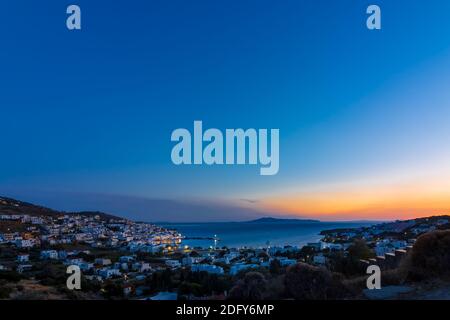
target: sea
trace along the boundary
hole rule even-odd
[[[343,228],[355,228],[371,226],[380,222],[330,222],[279,221],[275,222],[227,222],[195,223],[158,223],[164,228],[177,230],[186,238],[182,240],[182,245],[187,245],[191,247],[201,247],[206,248],[214,245],[214,237],[218,238],[217,247],[233,247],[237,248],[248,247],[254,248],[270,246],[284,246],[288,245],[301,247],[305,245],[309,242],[318,242],[322,237],[319,233],[324,230]]]

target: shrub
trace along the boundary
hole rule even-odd
[[[274,275],[280,274],[282,270],[283,269],[279,260],[278,259],[274,259],[270,262],[269,269],[270,273]]]
[[[427,233],[420,236],[415,243],[410,256],[409,263],[409,278],[412,280],[419,280],[438,277],[450,277],[450,230],[440,230]]]
[[[200,284],[188,282],[184,281],[185,282],[182,282],[178,288],[178,294],[181,295],[191,295],[201,297],[203,294],[202,286]]]
[[[20,281],[23,277],[18,273],[14,271],[0,271],[0,279],[3,279],[9,282],[13,282],[15,283]]]
[[[248,272],[243,279],[239,280],[236,284],[230,291],[229,298],[233,300],[262,300],[264,296],[266,289],[267,282],[262,274],[258,272]]]
[[[384,286],[397,285],[403,285],[407,277],[407,272],[405,272],[404,266],[400,266],[399,268],[388,270],[386,270],[382,272],[381,285]]]
[[[10,294],[12,291],[12,289],[8,287],[0,287],[0,299],[8,299],[10,295]]]
[[[365,241],[360,239],[356,239],[352,245],[348,248],[348,252],[349,258],[357,260],[362,259],[366,259],[371,258],[374,256],[374,252],[368,247]]]
[[[302,263],[297,264],[289,267],[286,272],[285,281],[286,293],[288,297],[300,300],[319,300],[344,298],[348,292],[344,285],[329,271],[323,268],[317,267]]]

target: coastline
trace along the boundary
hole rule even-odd
[[[322,237],[321,232],[328,230],[342,228],[356,228],[372,226],[377,222],[304,222],[300,220],[296,222],[255,223],[241,222],[168,223],[157,224],[165,228],[175,230],[183,235],[182,245],[187,245],[191,247],[199,247],[206,248],[214,246],[214,237],[218,238],[217,247],[252,248],[259,248],[266,247],[268,244],[272,246],[295,246],[300,247],[312,242],[318,242]]]

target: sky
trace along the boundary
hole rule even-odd
[[[300,217],[328,220],[388,220],[449,213],[450,209],[450,125],[450,37],[449,2],[445,0],[390,1],[318,0],[314,1],[286,0],[198,1],[134,0],[119,2],[98,0],[50,1],[17,1],[4,2],[0,11],[0,110],[1,117],[0,194],[64,210],[101,210],[136,219],[151,221],[215,221],[244,220],[261,216]],[[274,176],[259,176],[259,166],[175,166],[171,161],[171,132],[177,128],[192,129],[194,120],[202,120],[204,128],[280,128],[280,171]],[[71,4],[79,4],[82,14],[82,30],[70,31],[66,28],[66,7]],[[372,3],[381,7],[382,30],[366,29],[366,9]]]

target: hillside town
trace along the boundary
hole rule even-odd
[[[450,229],[450,216],[445,216],[390,222],[354,229],[326,230],[321,233],[322,240],[301,247],[291,246],[280,247],[267,245],[259,248],[236,248],[218,247],[214,240],[209,248],[191,247],[183,244],[183,236],[175,230],[168,230],[149,223],[137,222],[99,214],[62,214],[40,215],[0,213],[0,275],[10,275],[2,278],[58,286],[64,291],[67,266],[77,265],[83,273],[83,289],[91,292],[94,298],[161,299],[178,299],[182,296],[188,299],[225,299],[238,280],[251,271],[277,273],[286,268],[301,263],[325,268],[334,272],[346,273],[351,269],[348,265],[344,268],[340,267],[341,262],[354,254],[356,242],[367,251],[357,257],[357,263],[351,267],[363,275],[366,267],[371,264],[378,264],[383,270],[396,269],[421,234],[440,229]],[[15,294],[21,297],[3,281],[5,288],[2,299]],[[200,286],[206,282],[213,287],[206,289]]]

